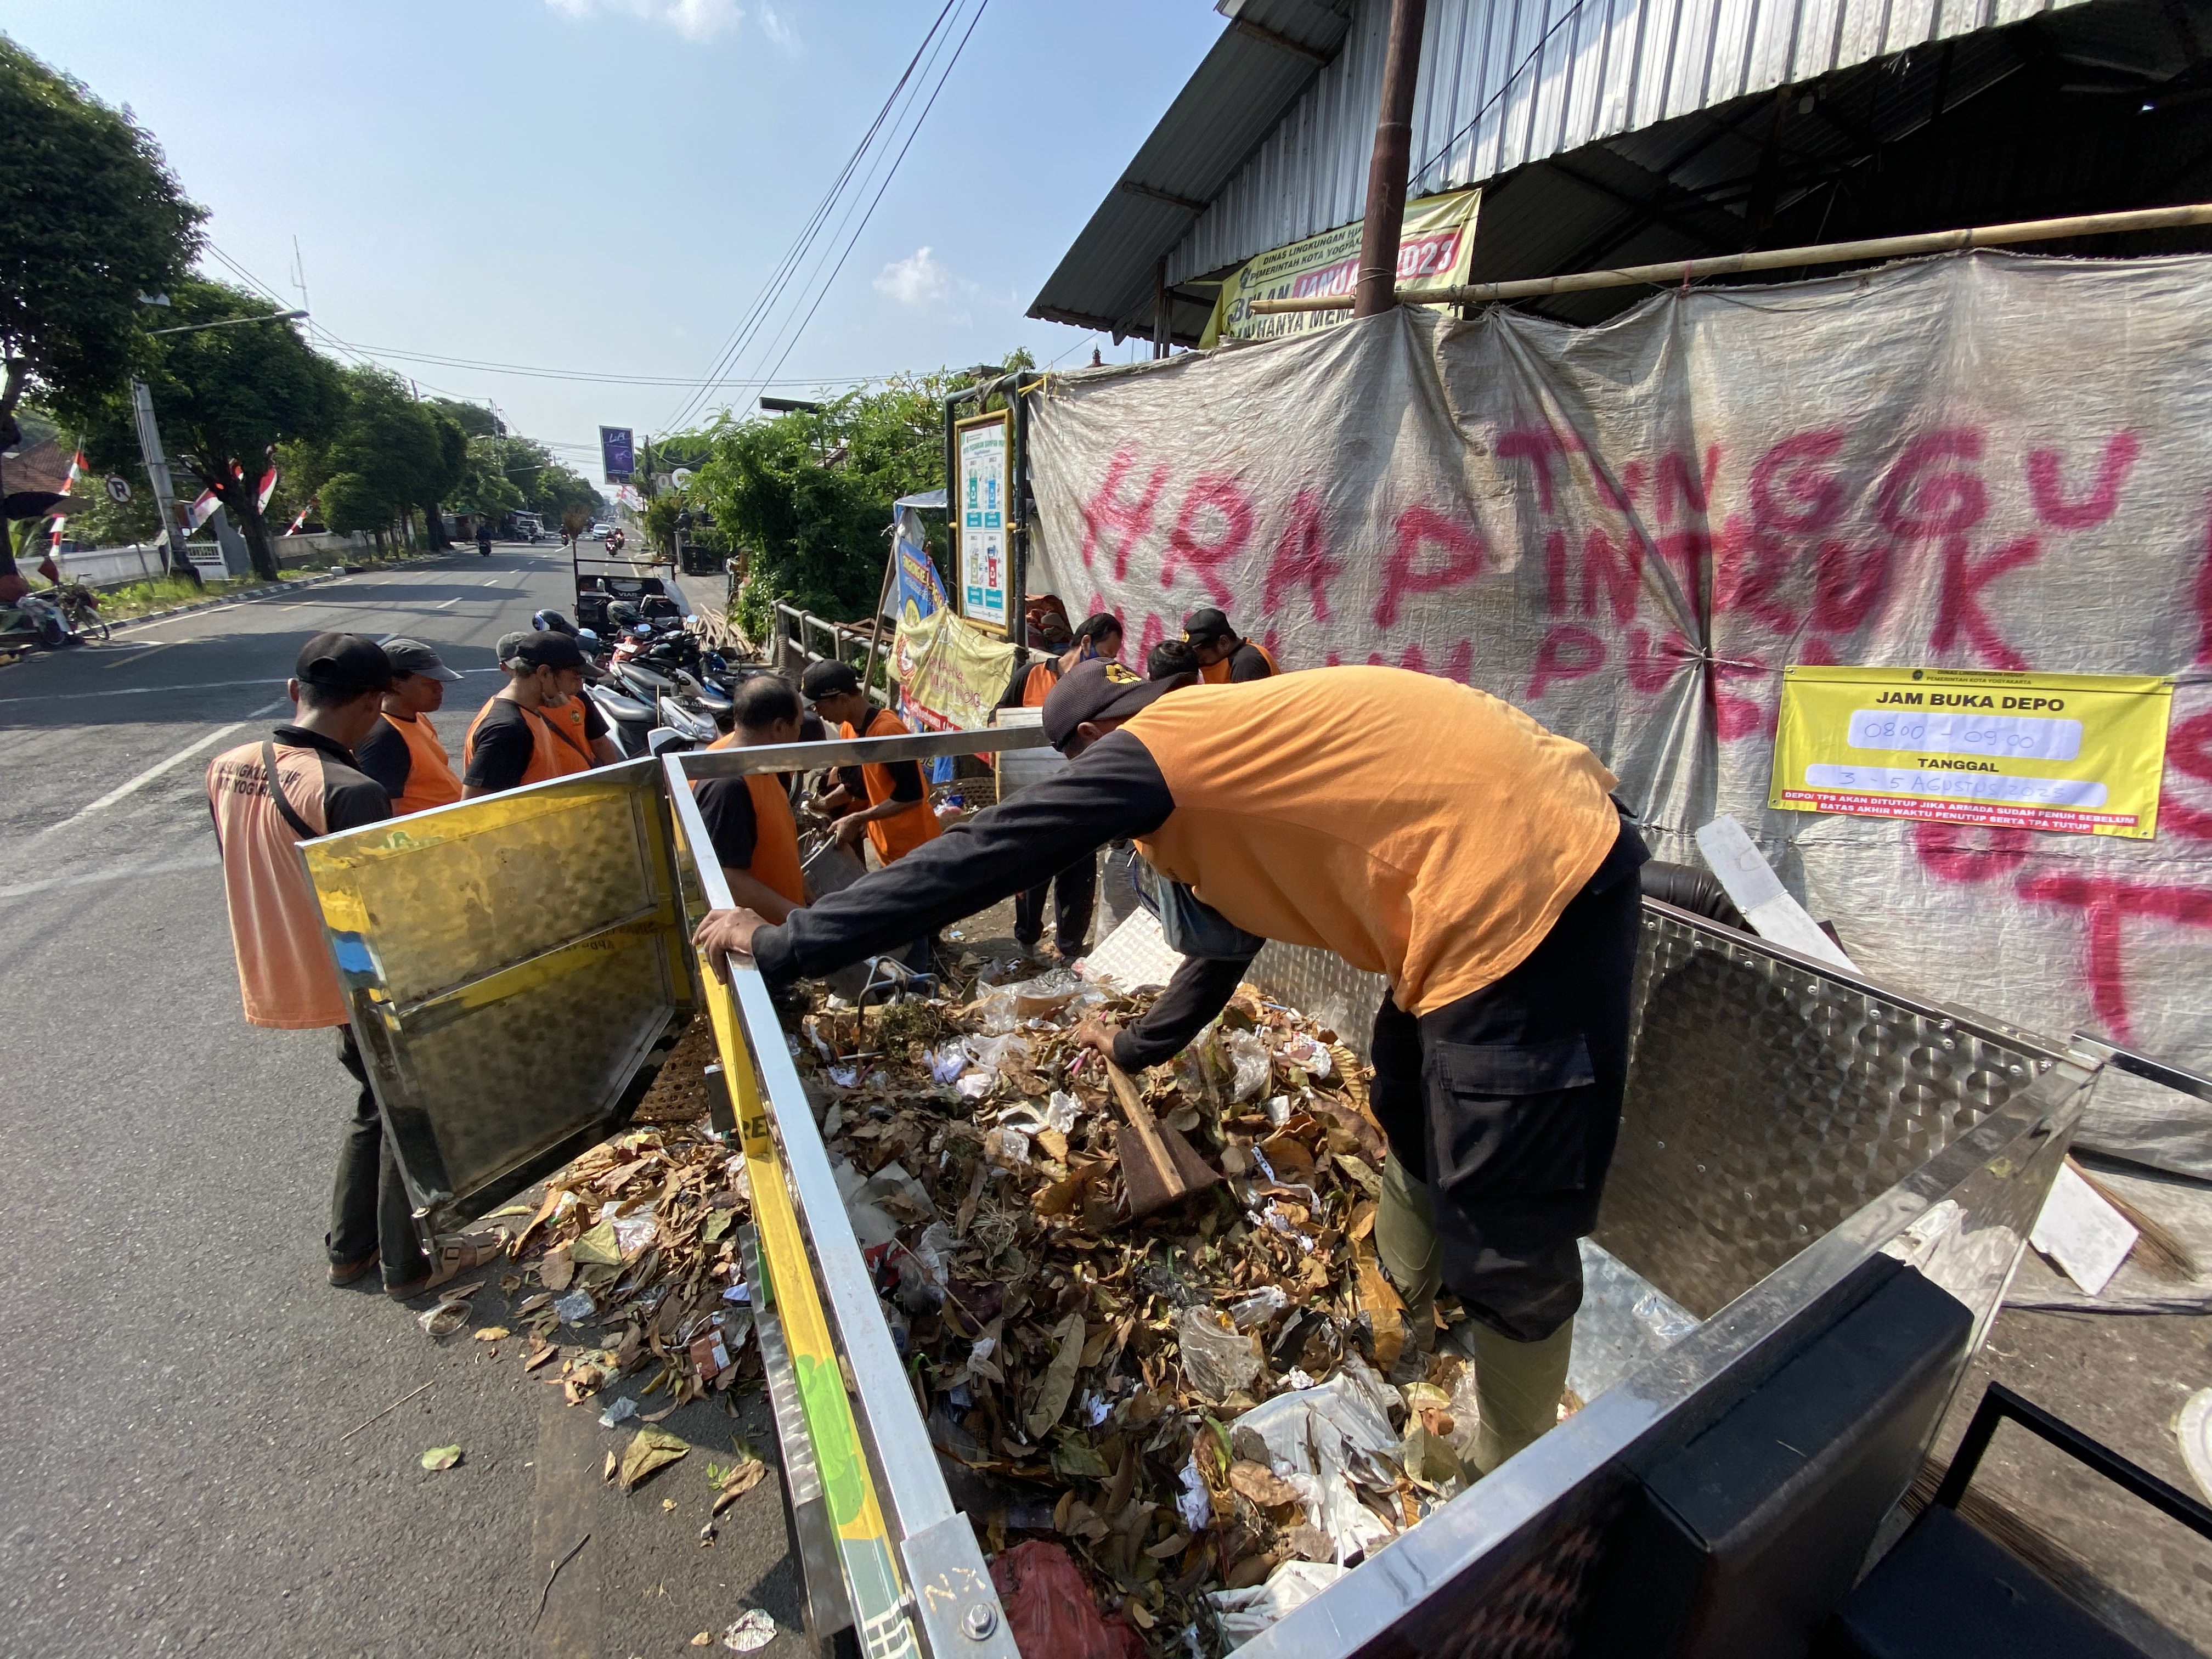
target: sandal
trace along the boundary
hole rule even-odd
[[[398,1301],[410,1299],[449,1282],[459,1274],[490,1263],[504,1250],[506,1241],[503,1234],[494,1233],[448,1238],[439,1241],[428,1273],[404,1285],[386,1285],[386,1294]]]
[[[377,1267],[380,1259],[379,1251],[373,1250],[368,1255],[356,1261],[347,1263],[331,1262],[328,1269],[328,1283],[333,1286],[345,1286],[356,1283]]]

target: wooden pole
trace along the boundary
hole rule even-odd
[[[1426,0],[1393,0],[1383,72],[1382,99],[1372,150],[1352,310],[1356,318],[1377,315],[1396,306],[1395,283],[1410,163],[1412,118],[1425,28]]]
[[[1467,284],[1407,297],[1419,304],[1474,304],[1639,285],[1686,283],[1712,276],[1802,266],[1881,260],[2081,236],[2212,224],[2212,204],[2037,221],[1833,244],[1791,247],[1531,279]],[[1354,303],[1340,295],[1254,301],[1251,310],[1261,314],[1352,309]]]

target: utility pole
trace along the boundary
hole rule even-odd
[[[170,569],[176,574],[195,574],[184,546],[174,502],[173,483],[162,447],[148,386],[143,380],[133,377],[131,385],[134,418],[143,459],[163,529]]]
[[[1383,72],[1382,95],[1372,152],[1358,270],[1353,317],[1376,316],[1395,307],[1397,267],[1410,163],[1411,125],[1425,27],[1426,0],[1393,0]]]

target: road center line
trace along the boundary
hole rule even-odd
[[[456,596],[430,608],[434,611],[441,611],[458,602],[459,596]]]
[[[151,655],[185,641],[173,640],[159,642],[146,642],[131,655],[120,658],[115,661],[101,665],[106,669],[111,670],[122,666],[132,665]]]
[[[190,744],[129,780],[69,817],[32,836],[35,842],[78,823],[129,797],[189,759],[243,727],[253,719],[289,707],[289,697],[256,709],[244,720],[219,726]]]

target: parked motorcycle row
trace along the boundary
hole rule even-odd
[[[586,690],[624,754],[634,757],[708,746],[726,731],[732,714],[732,694],[741,681],[765,670],[757,665],[733,664],[719,651],[704,649],[670,601],[649,601],[661,614],[647,615],[636,605],[618,601],[607,607],[611,639],[591,629],[578,627],[559,611],[539,611],[532,618],[534,628],[563,632],[576,639],[587,660]]]
[[[65,581],[57,587],[22,593],[11,603],[0,604],[0,650],[14,651],[33,647],[58,649],[69,644],[109,638],[109,627],[99,612],[97,598],[90,588],[81,582]]]

